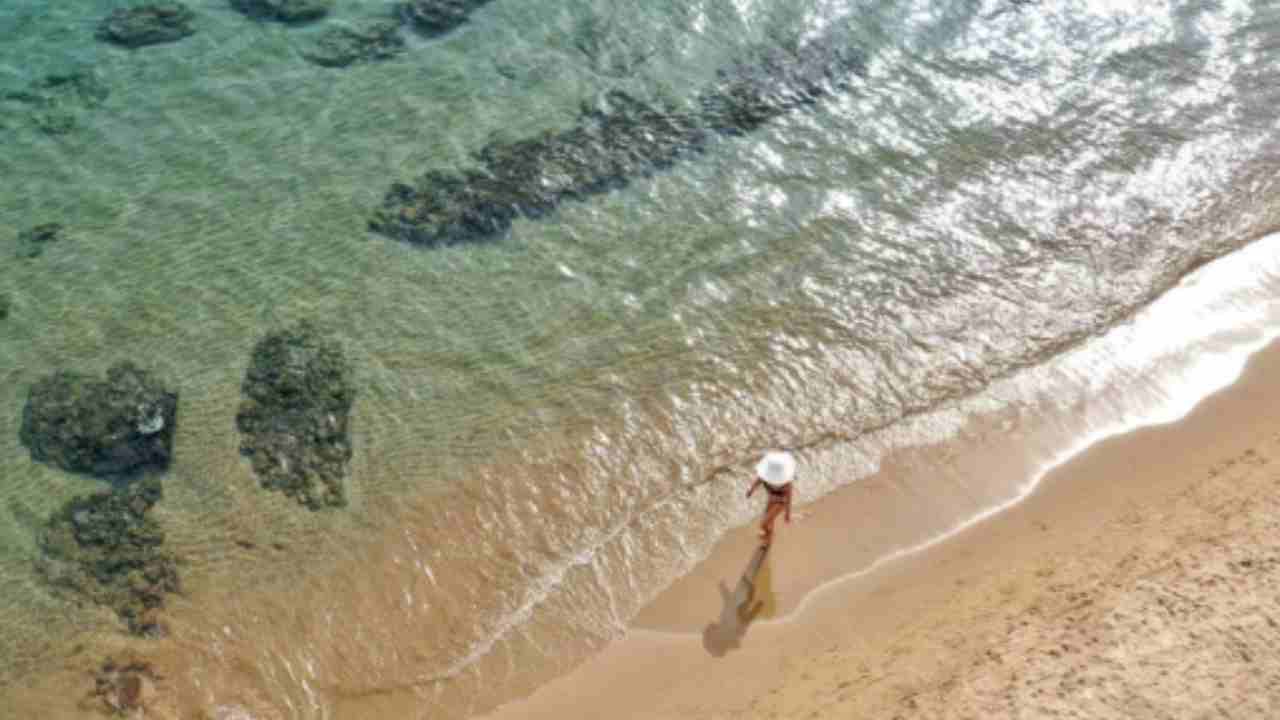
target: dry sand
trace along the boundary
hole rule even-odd
[[[1051,472],[1029,499],[939,544],[813,594],[811,586],[841,550],[838,517],[860,499],[853,487],[804,508],[809,517],[783,529],[754,590],[764,603],[748,626],[735,620],[735,580],[752,556],[750,530],[731,532],[709,560],[657,600],[631,632],[578,669],[488,716],[490,720],[583,718],[707,720],[725,718],[1280,718],[1280,355],[1276,343],[1254,357],[1238,382],[1202,402],[1182,421],[1109,438]],[[792,617],[769,620],[807,595]]]

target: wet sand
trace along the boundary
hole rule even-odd
[[[894,475],[915,467],[910,458],[894,458],[870,483],[858,483],[799,510],[800,518],[782,530],[754,583],[755,598],[741,614],[736,606],[752,588],[738,585],[754,552],[753,528],[732,531],[695,571],[674,585],[640,615],[629,634],[573,672],[486,717],[493,720],[593,717],[627,718],[990,717],[1193,717],[1270,718],[1280,716],[1280,383],[1280,343],[1255,354],[1237,382],[1204,400],[1181,420],[1108,438],[1050,471],[1029,498],[934,545],[839,582],[823,582],[858,565],[857,538],[864,530],[840,521],[894,487]],[[1016,459],[1003,468],[996,453],[991,472],[1019,471]],[[911,523],[909,515],[885,521]]]

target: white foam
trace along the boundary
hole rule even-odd
[[[1198,269],[1123,325],[1043,366],[993,386],[992,395],[1022,394],[1051,373],[1086,382],[1078,386],[1093,394],[1112,390],[1121,381],[1145,380],[1136,404],[1125,403],[1118,413],[1114,402],[1103,403],[1088,419],[1090,430],[1050,454],[1008,498],[959,521],[924,541],[886,553],[864,568],[828,581],[807,595],[789,615],[765,621],[774,623],[791,621],[817,597],[839,585],[867,575],[895,561],[933,547],[1023,501],[1032,494],[1048,474],[1105,439],[1141,428],[1176,422],[1192,411],[1201,401],[1238,380],[1251,356],[1280,336],[1280,234],[1268,236]]]

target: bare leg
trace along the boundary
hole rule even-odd
[[[761,525],[760,537],[763,545],[767,547],[771,542],[773,529],[773,525],[776,519],[785,509],[784,503],[770,503],[767,507]]]

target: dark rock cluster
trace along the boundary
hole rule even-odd
[[[369,20],[351,27],[335,27],[324,30],[312,45],[301,53],[308,61],[327,67],[343,67],[360,62],[369,62],[389,59],[405,50],[405,42],[399,31],[399,23],[389,19]]]
[[[416,31],[428,36],[436,36],[447,32],[464,23],[472,11],[488,3],[491,0],[410,0],[399,5],[400,14]]]
[[[333,4],[333,0],[230,0],[232,7],[247,16],[258,19],[270,20],[292,24],[298,24],[318,20],[327,15]]]
[[[44,132],[55,135],[69,133],[78,126],[80,117],[85,111],[99,107],[109,95],[109,89],[92,70],[82,69],[63,74],[51,74],[33,82],[24,89],[0,93],[0,105],[16,104],[26,111],[32,124]]]
[[[516,142],[490,143],[476,155],[480,168],[456,173],[429,171],[413,186],[395,183],[370,222],[371,228],[384,234],[426,246],[445,245],[485,238],[505,231],[518,216],[539,217],[555,209],[563,200],[601,193],[622,186],[630,179],[673,164],[682,154],[696,152],[705,141],[706,131],[691,117],[645,103],[617,90],[609,94],[598,109],[583,110],[579,124],[566,131],[546,133]]]
[[[135,712],[142,708],[156,696],[156,684],[161,678],[151,663],[140,659],[117,659],[108,658],[94,674],[94,687],[89,696],[98,707],[109,714],[124,715]]]
[[[191,9],[179,2],[167,1],[116,9],[101,22],[95,36],[100,40],[129,48],[139,48],[144,46],[178,41],[194,33],[193,21],[196,15]]]
[[[33,227],[21,232],[18,237],[17,257],[24,259],[33,259],[42,255],[47,245],[63,238],[64,227],[58,223],[48,223]]]
[[[70,471],[110,476],[166,467],[170,461],[176,417],[177,394],[166,389],[149,373],[127,361],[108,369],[106,380],[66,371],[58,371],[38,381],[30,388],[20,431],[20,440],[29,448],[32,458]]]
[[[36,566],[43,578],[54,587],[113,609],[135,635],[160,635],[163,630],[154,613],[163,605],[165,595],[181,590],[176,559],[163,549],[164,532],[148,513],[161,496],[162,490],[159,478],[148,477],[123,487],[73,499],[51,517],[40,535],[41,556]]]
[[[305,322],[268,335],[256,344],[242,387],[243,400],[235,420],[242,435],[241,450],[250,460],[263,487],[280,490],[312,510],[345,505],[345,477],[352,450],[349,434],[349,416],[354,397],[352,372],[339,345],[323,336],[315,326]]]
[[[4,320],[8,318],[11,309],[12,303],[11,297],[6,293],[0,293],[0,320]]]
[[[863,71],[865,61],[859,51],[817,41],[798,50],[769,49],[721,71],[713,85],[697,97],[692,112],[651,105],[618,91],[610,92],[599,107],[581,112],[579,123],[567,130],[547,133],[519,141],[490,143],[475,155],[479,167],[453,173],[431,170],[411,185],[395,182],[369,222],[371,230],[419,245],[434,246],[490,239],[506,231],[517,217],[535,218],[548,214],[565,201],[602,193],[667,167],[683,157],[700,152],[711,134],[742,135],[789,111],[811,103],[849,84],[852,75]]]

